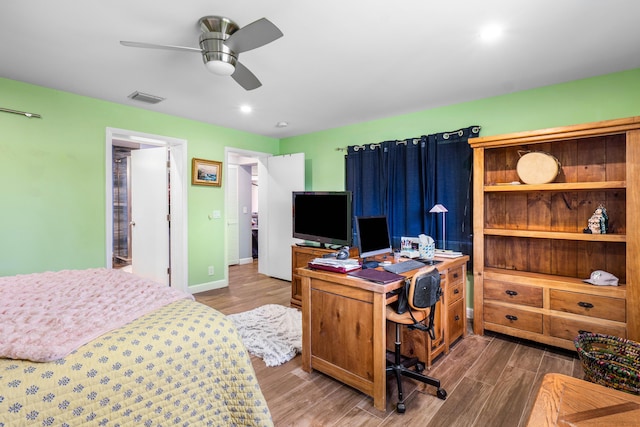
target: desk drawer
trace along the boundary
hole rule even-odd
[[[448,319],[448,326],[449,330],[448,333],[449,343],[453,343],[457,338],[463,335],[466,321],[464,314],[465,307],[464,306],[464,301],[459,300],[455,303],[450,305],[448,309],[447,315]]]
[[[626,322],[626,303],[624,299],[605,297],[592,295],[576,292],[563,291],[552,289],[550,292],[550,309],[570,313],[622,322]]]
[[[484,321],[486,322],[537,333],[543,333],[543,318],[541,313],[535,313],[519,309],[515,307],[508,306],[496,305],[489,303],[484,303]]]
[[[448,275],[448,280],[450,285],[453,285],[459,283],[463,283],[465,278],[463,275],[463,266],[459,266],[450,269]]]
[[[589,332],[616,336],[626,338],[626,328],[623,324],[618,326],[612,325],[604,325],[596,320],[591,322],[587,320],[562,318],[555,316],[550,316],[550,326],[549,335],[573,341],[578,334],[582,332]]]
[[[484,300],[493,300],[539,308],[543,307],[543,289],[539,287],[489,280],[484,280]]]
[[[450,304],[454,303],[462,298],[463,294],[463,286],[465,285],[464,281],[458,281],[448,285],[446,289],[447,297],[447,302]]]

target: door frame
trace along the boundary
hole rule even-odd
[[[257,164],[263,159],[273,156],[271,153],[261,152],[230,147],[225,147],[224,175],[228,173],[228,166],[235,163],[231,162],[231,157],[235,155],[245,157],[254,158]],[[224,252],[224,280],[228,287],[228,276],[229,262],[228,258],[229,238],[228,227],[225,226],[225,236],[224,241],[225,245]],[[259,215],[264,217],[267,204],[263,197],[266,195],[262,195],[259,190],[258,195]],[[261,247],[266,247],[268,237],[266,233],[262,232],[259,226],[259,241],[264,243]],[[225,201],[228,199],[228,192],[232,190],[229,186],[225,185]],[[227,219],[227,207],[225,202],[224,215]],[[258,258],[259,268],[260,270],[260,256],[263,253],[259,251],[260,254]],[[259,175],[258,178],[258,183],[264,178]],[[258,224],[260,224],[261,219],[259,218]]]
[[[171,281],[172,287],[188,292],[188,260],[187,187],[189,176],[187,157],[187,140],[123,129],[107,127],[105,143],[105,173],[106,203],[105,207],[106,255],[105,267],[112,269],[113,243],[113,193],[112,148],[114,140],[128,140],[132,142],[149,145],[168,146],[171,152],[171,157],[176,160],[170,165],[171,199],[171,204],[173,208],[171,212],[170,243],[170,249]]]

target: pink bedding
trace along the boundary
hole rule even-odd
[[[0,277],[0,358],[23,359],[39,362],[56,360],[66,356],[77,348],[105,333],[122,326],[148,313],[180,299],[194,299],[191,295],[170,287],[165,287],[153,282],[119,270],[100,269],[70,270]]]

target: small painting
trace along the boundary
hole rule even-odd
[[[221,186],[222,180],[222,162],[193,158],[192,161],[192,184],[196,185]]]

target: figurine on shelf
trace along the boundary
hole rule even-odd
[[[583,232],[589,234],[606,234],[608,227],[608,216],[605,208],[603,205],[599,205],[594,212],[594,213],[589,219],[587,228],[584,229]]]

